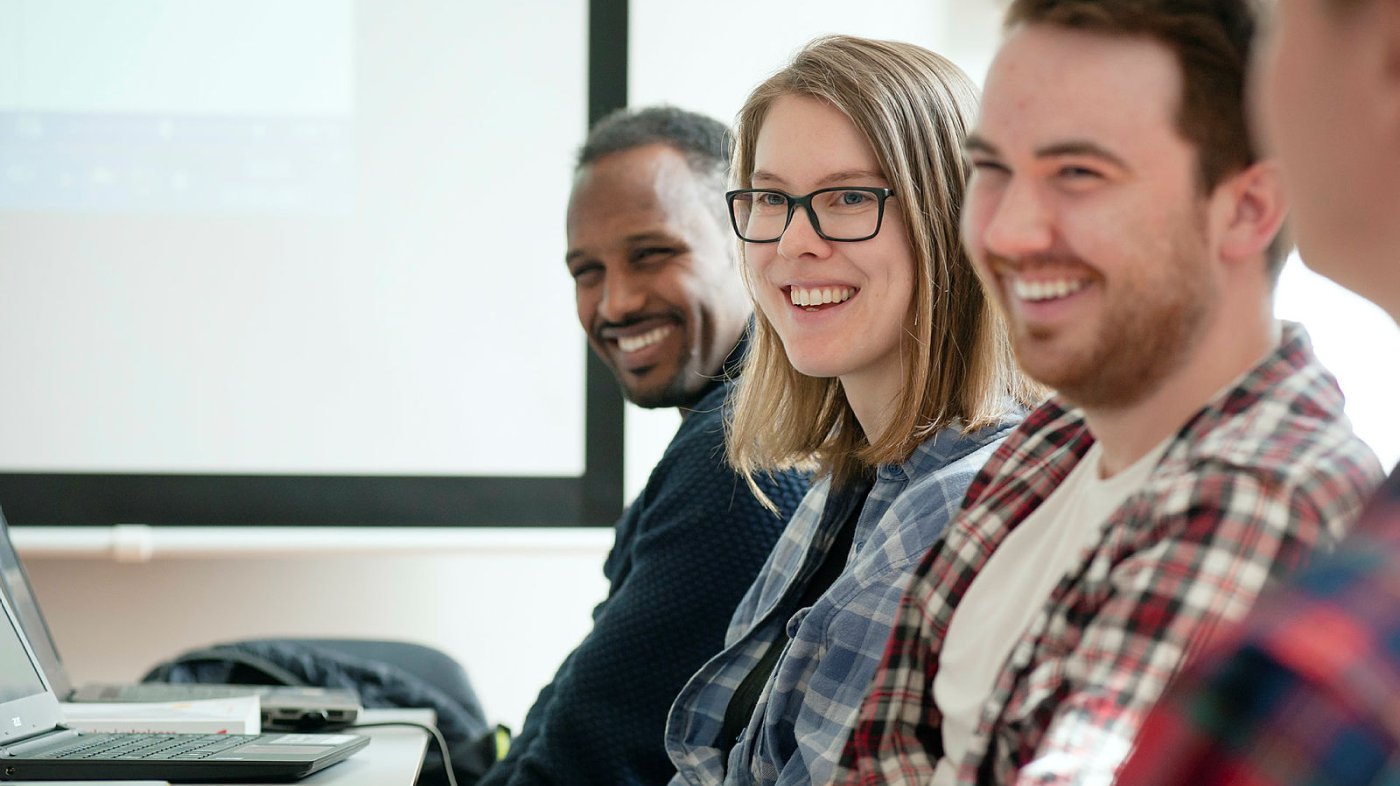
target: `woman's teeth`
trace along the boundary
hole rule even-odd
[[[793,306],[816,306],[834,303],[841,303],[851,298],[855,293],[855,288],[842,286],[809,288],[793,286],[790,290],[790,299]]]

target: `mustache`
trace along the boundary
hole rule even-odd
[[[661,321],[673,322],[679,324],[681,320],[680,315],[674,312],[653,312],[628,315],[625,319],[618,321],[596,321],[590,332],[596,339],[603,340],[609,338],[611,334],[621,332],[643,323]]]
[[[1041,253],[1013,258],[988,252],[984,256],[984,266],[993,272],[1004,269],[1017,270],[1027,270],[1044,267],[1053,267],[1069,265],[1092,268],[1081,256],[1066,252]]]

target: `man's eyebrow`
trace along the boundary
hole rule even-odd
[[[624,239],[627,244],[648,243],[673,244],[678,243],[677,239],[665,233],[657,231],[648,231],[631,234]]]
[[[1035,150],[1036,158],[1050,158],[1068,156],[1077,156],[1101,159],[1121,169],[1128,170],[1132,168],[1123,159],[1099,144],[1085,140],[1071,140],[1045,146]]]
[[[999,151],[992,143],[973,133],[968,135],[963,145],[964,154],[980,153],[993,156],[999,155]]]
[[[1122,158],[1100,145],[1086,140],[1070,140],[1044,146],[1035,150],[1035,158],[1053,158],[1067,156],[1080,156],[1100,159],[1126,171],[1132,168]],[[965,155],[978,153],[994,157],[1000,155],[1000,151],[991,142],[974,134],[969,134],[963,146]]]
[[[622,239],[622,246],[632,246],[645,243],[668,245],[681,245],[682,241],[673,236],[661,231],[644,231],[631,234]],[[566,264],[581,258],[585,258],[595,256],[587,250],[580,248],[574,248],[567,251],[564,259]]]

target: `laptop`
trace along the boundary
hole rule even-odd
[[[292,686],[199,684],[178,683],[88,684],[75,687],[66,670],[18,555],[11,541],[4,515],[0,511],[0,593],[7,594],[23,632],[37,656],[39,664],[61,702],[161,702],[232,697],[253,694],[260,696],[263,729],[308,730],[324,731],[350,725],[357,719],[361,708],[359,696],[351,689]]]
[[[261,780],[292,781],[337,763],[369,744],[366,737],[344,734],[278,734],[244,735],[85,733],[63,727],[60,704],[21,629],[5,592],[0,594],[5,619],[0,620],[0,781],[83,779],[158,779],[176,782],[217,782]]]

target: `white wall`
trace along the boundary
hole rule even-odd
[[[1380,308],[1311,271],[1295,253],[1284,269],[1276,294],[1276,313],[1280,318],[1299,321],[1307,328],[1319,358],[1336,376],[1346,398],[1346,410],[1358,433],[1371,447],[1387,471],[1400,460],[1400,420],[1395,405],[1400,387],[1400,367],[1392,360],[1400,356],[1400,329]]]

